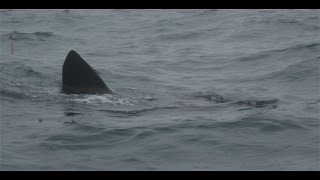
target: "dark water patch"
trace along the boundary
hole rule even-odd
[[[163,126],[161,127],[153,127],[152,129],[160,133],[171,133],[176,131],[177,130],[173,127],[169,126]]]
[[[306,128],[299,123],[293,120],[289,119],[277,118],[267,117],[260,115],[255,114],[253,115],[248,115],[244,117],[236,119],[232,121],[223,120],[216,121],[212,119],[209,119],[206,117],[194,119],[187,119],[169,127],[174,129],[174,131],[178,131],[184,129],[191,129],[219,131],[230,131],[239,130],[243,132],[252,133],[256,130],[266,132],[275,132],[286,131],[295,130],[293,131],[302,130],[306,130]]]
[[[295,45],[287,47],[282,49],[278,49],[267,51],[263,51],[260,53],[273,53],[271,54],[278,52],[292,52],[306,50],[311,51],[317,53],[319,52],[320,48],[320,43],[318,42],[311,42],[313,43],[301,44]]]
[[[31,33],[33,34],[40,37],[46,37],[46,38],[55,36],[56,35],[52,32],[33,32],[35,33]]]
[[[269,79],[284,82],[290,82],[290,81],[294,82],[298,80],[303,80],[310,77],[319,77],[319,57],[316,57],[318,58],[306,60],[301,62],[290,65],[283,69],[279,71],[270,73],[262,76],[262,77],[255,78],[255,80],[265,80]]]
[[[180,138],[183,143],[187,143],[194,144],[202,145],[204,144],[212,146],[212,145],[215,146],[223,144],[221,141],[223,140],[218,138],[201,134],[189,134],[187,135],[182,135]]]
[[[278,107],[275,105],[279,100],[277,99],[273,99],[269,100],[252,100],[238,101],[233,104],[244,105],[246,105],[258,108],[266,107],[270,105],[274,106],[272,107]]]
[[[200,55],[198,57],[202,54],[203,54],[203,52],[201,48],[191,47],[187,47],[189,48],[180,48],[169,53],[171,54],[184,56],[184,58],[186,57],[190,57],[190,55],[196,54]],[[185,61],[180,62],[179,60],[179,63],[185,63]],[[199,60],[197,63],[199,64]],[[192,60],[191,61],[192,63]]]
[[[2,37],[6,37],[7,35],[8,39],[10,35],[12,36],[12,40],[15,41],[20,41],[37,40],[45,40],[46,38],[55,37],[56,35],[52,32],[35,32],[29,33],[16,31],[12,31],[14,32],[6,34]]]
[[[143,109],[129,110],[106,110],[108,109],[99,110],[97,111],[106,112],[112,114],[117,114],[122,115],[119,117],[131,117],[144,115],[146,113],[152,112],[158,110],[171,110],[179,108],[178,107],[172,107],[161,107],[147,108]]]
[[[151,136],[155,134],[156,132],[152,130],[148,130],[141,132],[134,136],[136,137],[133,138],[140,140]]]
[[[229,101],[226,99],[221,95],[214,92],[198,92],[194,94],[193,97],[200,98],[201,98],[208,101],[219,103],[224,103]]]
[[[158,109],[160,108],[156,107],[154,108],[145,109],[135,110],[98,110],[100,111],[109,113],[114,116],[119,117],[128,117],[126,118],[133,117],[137,117],[142,115],[148,112],[150,112]]]
[[[267,58],[272,54],[269,52],[259,52],[259,53],[251,55],[244,57],[237,58],[236,60],[243,62],[251,61],[255,61]]]
[[[120,14],[130,14],[133,12],[128,9],[114,9],[110,11],[112,11],[112,12]]]
[[[317,100],[309,103],[310,104],[316,104],[320,103],[320,99]]]
[[[26,76],[43,77],[41,73],[32,69],[33,68],[30,68],[25,72]]]
[[[81,113],[71,112],[65,112],[63,113],[67,116],[72,116],[81,115]]]
[[[260,16],[255,16],[247,19],[246,24],[266,25],[266,24],[271,25],[275,27],[288,27],[286,28],[294,27],[298,27],[296,26],[303,28],[307,30],[318,30],[319,26],[314,24],[319,21],[319,16],[316,16],[317,13],[315,12],[310,13],[306,16],[305,17],[306,14],[299,17],[292,14],[286,12],[282,13],[276,12],[265,12],[259,11]]]
[[[216,127],[221,128],[235,129],[242,128],[246,128],[244,129],[251,128],[257,128],[262,131],[270,132],[274,132],[288,130],[303,130],[304,128],[303,126],[299,125],[293,121],[292,120],[282,119],[277,119],[269,118],[261,116],[262,117],[255,115],[249,115],[249,116],[241,118],[239,120],[231,122],[220,122],[216,124]]]
[[[68,130],[72,131],[87,132],[87,133],[90,132],[97,133],[105,130],[105,128],[103,127],[101,127],[89,125],[84,124],[73,121],[70,122],[66,122],[64,123],[68,125],[67,128]]]
[[[174,33],[170,33],[163,35],[159,35],[151,38],[150,40],[155,41],[164,41],[177,42],[181,41],[185,42],[187,40],[191,40],[196,39],[202,36],[204,34],[199,32],[195,32],[189,31],[191,32],[184,32]]]
[[[128,128],[121,128],[108,130],[104,131],[105,136],[106,135],[121,136],[130,136],[135,134],[136,130],[136,128],[134,127],[130,128],[130,127]]]
[[[267,24],[274,23],[279,25],[280,24],[299,24],[300,22],[300,21],[292,17],[288,16],[284,16],[283,14],[271,15],[272,12],[267,13],[266,11],[265,16],[261,16],[253,17],[247,19],[246,23],[250,23],[255,24],[255,23],[262,24]],[[263,13],[265,12],[261,12],[259,13]]]
[[[74,150],[78,151],[90,149],[97,148],[97,146],[96,145],[84,144],[66,144],[60,143],[54,144],[56,143],[42,142],[44,143],[40,143],[40,147],[41,146],[49,150],[57,150],[55,151],[62,150]]]
[[[176,27],[183,26],[183,23],[180,23],[176,21],[180,18],[172,18],[170,19],[163,19],[156,21],[156,26],[154,27],[173,27],[171,26]]]
[[[284,15],[280,16],[275,17],[277,18],[271,19],[275,22],[280,22],[278,23],[288,24],[286,23],[291,24],[299,24],[300,22],[300,21],[292,17],[288,16],[283,16]]]
[[[193,17],[200,17],[207,16],[211,17],[215,15],[219,10],[217,9],[211,9],[207,10],[204,10],[204,11],[197,14],[193,15]]]
[[[149,125],[145,126],[132,127],[129,129],[132,129],[136,132],[135,133],[132,137],[131,136],[132,140],[137,140],[139,141],[143,139],[156,136],[160,134],[164,134],[173,133],[178,131],[179,130],[172,126],[150,126]]]
[[[59,10],[52,14],[49,18],[43,19],[46,22],[44,23],[50,24],[54,21],[56,25],[62,26],[63,24],[64,28],[68,28],[72,27],[74,28],[78,26],[75,23],[78,21],[79,24],[81,24],[80,29],[84,27],[82,23],[86,16],[73,10],[61,11]]]

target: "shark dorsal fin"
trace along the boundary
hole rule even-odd
[[[73,50],[71,50],[68,54],[63,65],[62,74],[62,90],[64,93],[71,94],[100,94],[111,93],[111,91],[100,77],[96,72],[78,53]]]

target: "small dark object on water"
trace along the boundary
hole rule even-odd
[[[11,50],[11,54],[13,54],[13,44],[12,39],[13,41],[12,36],[11,34],[10,36],[10,40]]]

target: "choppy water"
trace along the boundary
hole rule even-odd
[[[319,59],[320,55],[319,10],[102,10],[66,10],[0,10],[1,56],[1,170],[319,170]],[[71,49],[76,50],[100,75],[115,95],[67,95],[60,93],[62,67],[65,57]],[[9,35],[13,36],[14,53],[11,54]]]

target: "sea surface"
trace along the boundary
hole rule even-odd
[[[320,10],[296,10],[254,10],[172,9],[168,10],[120,9],[93,10],[87,9],[27,10],[1,9],[0,16],[1,125],[0,170],[189,170],[320,170],[319,145],[319,124]],[[75,50],[95,69],[114,94],[92,95],[68,95],[61,92],[62,80],[62,65],[69,50]]]

